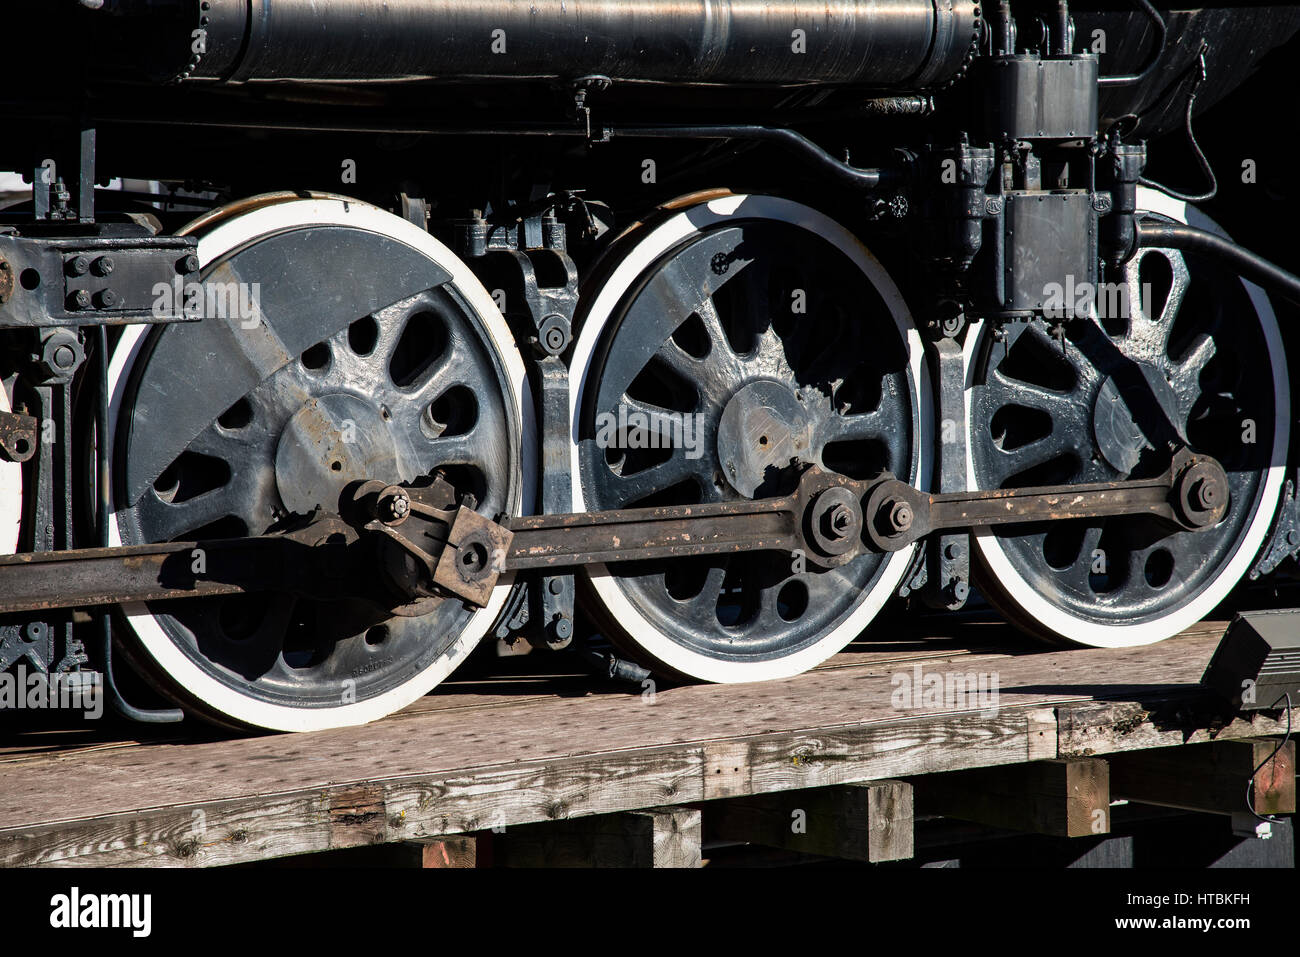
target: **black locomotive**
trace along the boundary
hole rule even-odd
[[[118,691],[113,654],[187,711],[232,727],[308,730],[377,719],[428,692],[485,639],[508,649],[561,648],[596,631],[639,667],[701,681],[747,681],[797,674],[841,649],[895,597],[956,611],[977,591],[1024,631],[1052,640],[1111,647],[1160,641],[1204,617],[1234,590],[1300,554],[1292,478],[1289,305],[1300,285],[1256,228],[1278,196],[1259,93],[1286,81],[1300,7],[1247,5],[1169,12],[1146,3],[941,0],[532,0],[34,0],[5,11],[0,185],[0,672],[103,675],[118,710],[141,720],[173,720],[180,712],[134,708]],[[1196,124],[1220,100],[1235,106],[1264,145],[1208,138]]]

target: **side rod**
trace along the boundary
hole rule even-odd
[[[284,590],[322,601],[363,598],[385,608],[449,595],[482,606],[500,575],[511,571],[763,550],[802,551],[810,562],[826,568],[842,564],[865,552],[897,551],[936,530],[1124,515],[1156,517],[1175,530],[1195,531],[1215,525],[1225,516],[1229,500],[1226,474],[1214,459],[1181,451],[1163,475],[1148,479],[1070,486],[928,494],[888,475],[859,482],[809,469],[792,495],[766,499],[513,518],[499,525],[468,508],[421,502],[421,490],[382,485],[360,529],[324,512],[291,533],[207,542],[179,542],[0,556],[0,613]],[[398,581],[384,576],[383,548],[421,565],[418,577]]]

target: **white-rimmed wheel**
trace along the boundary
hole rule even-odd
[[[5,555],[13,554],[17,549],[22,518],[22,466],[20,462],[0,461],[0,554]],[[11,405],[6,389],[0,383],[0,412],[11,412]]]
[[[971,344],[969,479],[973,488],[1001,488],[1119,480],[1155,476],[1168,467],[1171,449],[1182,447],[1214,456],[1229,474],[1230,506],[1224,522],[1206,531],[1176,533],[1152,520],[1126,517],[1005,528],[976,535],[977,581],[989,599],[1015,623],[1045,639],[1108,647],[1148,644],[1169,637],[1202,618],[1221,602],[1249,569],[1269,531],[1283,485],[1289,430],[1289,384],[1281,336],[1268,299],[1258,287],[1173,250],[1145,249],[1127,266],[1124,296],[1098,296],[1099,318],[1067,322],[1063,339],[1041,321],[1007,324],[1005,341],[995,341],[986,328]],[[1138,206],[1153,215],[1224,234],[1208,217],[1155,191],[1142,189]]]
[[[606,256],[603,282],[584,299],[574,354],[571,416],[575,511],[723,501],[786,494],[808,465],[862,479],[885,469],[917,485],[927,483],[931,414],[921,344],[901,295],[881,265],[844,227],[806,206],[774,197],[727,195],[692,204],[676,203],[620,239]],[[587,574],[594,615],[616,647],[659,672],[718,682],[763,680],[797,674],[830,656],[859,634],[897,587],[911,559],[911,549],[887,555],[868,554],[834,570],[822,570],[800,555],[766,552],[590,567]]]
[[[341,490],[356,479],[415,483],[439,469],[460,490],[474,494],[484,515],[518,514],[531,507],[536,463],[531,400],[514,340],[489,294],[456,256],[421,229],[376,207],[335,197],[280,198],[247,202],[197,222],[206,316],[201,321],[127,329],[113,353],[109,371],[114,544],[263,534],[321,506],[336,510]],[[125,649],[160,688],[203,717],[234,726],[303,731],[361,723],[394,711],[426,693],[461,662],[488,628],[505,600],[510,582],[502,582],[481,611],[447,600],[423,617],[387,617],[357,601],[314,602],[274,593],[126,607]],[[195,304],[169,292],[162,307]]]

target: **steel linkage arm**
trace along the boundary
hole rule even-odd
[[[267,591],[285,591],[324,601],[361,597],[397,615],[418,615],[450,597],[483,607],[502,575],[516,571],[764,550],[800,553],[811,564],[834,568],[868,551],[894,552],[937,530],[1126,515],[1155,517],[1175,530],[1197,531],[1221,522],[1229,504],[1228,478],[1216,460],[1184,451],[1176,453],[1167,472],[1154,478],[1073,486],[927,494],[887,474],[868,480],[854,480],[808,468],[793,494],[775,498],[490,520],[441,478],[419,488],[362,482],[340,504],[341,516],[319,513],[291,533],[209,542],[183,542],[17,555],[0,558],[0,613]]]

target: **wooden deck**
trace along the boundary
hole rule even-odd
[[[661,687],[654,695],[609,689],[579,675],[453,681],[395,716],[367,726],[319,733],[223,739],[118,740],[35,733],[0,750],[0,865],[211,865],[485,830],[490,828],[848,783],[1273,734],[1286,730],[1285,716],[1232,716],[1196,686],[1224,627],[1204,622],[1173,641],[1138,649],[1046,650],[1010,636],[1001,625],[969,625],[945,640],[857,644],[807,675],[759,685]],[[912,675],[919,664],[924,674],[997,674],[997,708],[929,703],[903,709],[892,700],[896,674]]]

